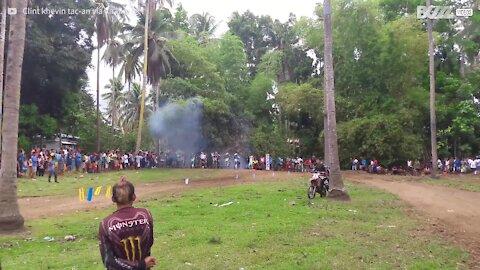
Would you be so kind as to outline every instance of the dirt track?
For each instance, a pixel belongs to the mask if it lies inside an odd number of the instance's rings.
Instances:
[[[471,252],[476,262],[471,266],[475,269],[480,269],[480,227],[480,193],[466,191],[440,186],[435,186],[421,183],[393,181],[399,176],[374,176],[363,173],[351,173],[347,172],[342,175],[348,180],[365,184],[369,186],[381,189],[397,195],[403,200],[410,204],[421,213],[422,219],[429,223],[434,231],[448,237],[453,242],[466,246]]]
[[[237,172],[233,171],[230,177],[217,178],[208,180],[202,180],[192,181],[187,185],[182,181],[163,183],[137,184],[135,188],[136,190],[137,200],[144,201],[157,196],[158,193],[167,192],[171,193],[188,190],[194,188],[202,188],[224,186],[257,182],[264,181],[277,181],[281,179],[286,179],[293,176],[286,173],[275,172],[275,177],[272,176],[272,172],[258,171],[253,172],[244,170]],[[49,196],[45,197],[22,198],[18,200],[22,216],[27,220],[52,216],[62,215],[76,211],[83,211],[107,207],[113,205],[110,199],[103,196],[95,196],[91,202],[80,202],[77,196],[69,197],[63,197]],[[236,177],[237,173],[239,177],[237,181]],[[255,172],[255,178],[252,177]]]

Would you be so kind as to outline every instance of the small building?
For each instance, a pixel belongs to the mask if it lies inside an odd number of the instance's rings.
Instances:
[[[47,149],[56,149],[63,148],[72,149],[76,149],[78,145],[78,142],[80,138],[76,136],[65,134],[56,134],[53,138],[49,139],[42,138],[40,145],[46,148]]]

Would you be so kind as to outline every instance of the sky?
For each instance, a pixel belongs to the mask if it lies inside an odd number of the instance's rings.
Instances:
[[[299,0],[295,1],[279,0],[174,0],[174,8],[180,3],[190,16],[196,13],[200,13],[207,12],[215,17],[216,22],[220,23],[215,35],[220,36],[228,30],[227,23],[232,13],[236,11],[242,13],[248,10],[252,11],[256,15],[269,15],[274,19],[278,19],[283,22],[287,20],[290,13],[294,13],[299,18],[302,16],[313,17],[316,4],[322,0]],[[96,101],[96,73],[97,51],[95,50],[92,56],[91,66],[87,71],[89,82],[89,91]],[[108,80],[112,77],[112,72],[111,68],[102,63],[100,69],[100,95],[107,91],[103,88],[108,84]],[[128,5],[137,1],[125,0],[116,0],[116,2]],[[107,104],[102,100],[99,101],[103,109]],[[101,49],[101,56],[103,52]]]

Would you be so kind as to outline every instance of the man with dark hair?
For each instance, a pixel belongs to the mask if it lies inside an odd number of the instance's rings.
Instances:
[[[122,176],[119,183],[115,184],[112,189],[112,201],[117,204],[117,210],[101,222],[99,230],[100,250],[103,263],[108,270],[142,270],[149,269],[155,266],[156,262],[155,258],[150,256],[150,251],[153,244],[153,219],[151,214],[147,209],[141,208],[134,208],[133,203],[136,199],[134,186]]]

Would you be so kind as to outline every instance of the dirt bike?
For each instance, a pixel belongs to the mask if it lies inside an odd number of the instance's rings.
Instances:
[[[314,173],[314,174],[310,180],[310,185],[308,189],[308,198],[311,199],[315,198],[317,192],[318,193],[319,193],[321,197],[325,197],[327,195],[329,188],[329,180],[325,172],[322,172],[318,173]]]

